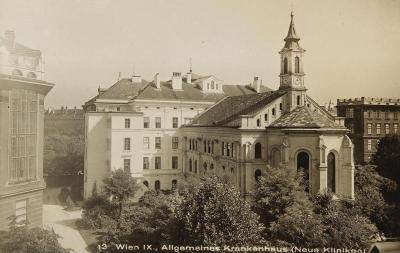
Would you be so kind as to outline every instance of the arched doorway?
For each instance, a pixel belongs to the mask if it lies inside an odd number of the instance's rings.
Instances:
[[[158,191],[160,190],[160,182],[161,181],[157,180],[155,182],[155,190]]]
[[[335,177],[336,165],[336,161],[334,153],[330,152],[328,155],[327,160],[327,166],[328,164],[327,171],[327,186],[329,191],[335,192]]]
[[[310,156],[305,152],[299,152],[297,156],[297,171],[300,172],[300,170],[303,174],[305,190],[308,192],[309,190],[309,178],[310,160]]]

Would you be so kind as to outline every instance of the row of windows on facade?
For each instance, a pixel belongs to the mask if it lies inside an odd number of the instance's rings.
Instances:
[[[384,124],[385,128],[385,134],[390,134],[392,133],[397,134],[398,132],[398,123],[391,124],[387,123]],[[373,133],[373,125],[372,123],[368,123],[367,126],[367,133],[370,135],[374,134]],[[381,125],[380,123],[376,123],[375,126],[375,133],[378,135],[382,134],[381,133]],[[393,133],[391,130],[391,125],[393,125]]]
[[[379,110],[373,111],[370,110],[365,113],[365,117],[369,118],[370,119],[375,118],[380,119],[382,116],[383,115],[385,120],[386,119],[388,120],[392,118],[394,119],[398,119],[398,113],[397,111],[393,112],[385,111],[377,111]],[[348,118],[353,118],[354,116],[354,109],[352,108],[346,108],[345,117]]]
[[[37,164],[36,157],[38,113],[38,96],[36,92],[19,89],[13,89],[10,93],[10,104],[9,102],[11,128],[9,134],[10,144],[9,163],[10,167],[9,174],[9,179],[11,183],[22,182],[29,180],[36,180]]]
[[[154,183],[154,190],[159,191],[161,188],[161,184],[159,180],[156,180]],[[177,188],[178,182],[176,179],[173,179],[171,182],[171,190],[175,190]],[[143,184],[148,188],[151,188],[149,187],[149,183],[146,179],[144,182],[143,180]]]
[[[131,139],[130,137],[126,137],[125,139],[124,137],[123,150],[126,151],[130,151],[131,149]],[[173,136],[172,139],[172,149],[178,149],[179,147],[179,137],[175,136]],[[143,137],[143,148],[146,149],[150,149],[150,137]],[[154,148],[157,149],[161,149],[162,145],[161,137],[155,137],[155,144]]]
[[[368,139],[367,142],[367,149],[368,151],[372,151],[373,144],[373,140],[372,139]],[[378,145],[380,140],[376,140],[376,147]]]
[[[219,84],[214,82],[215,81],[211,81],[211,89],[214,90],[214,89],[218,90],[219,88]],[[207,88],[209,91],[210,87],[210,83],[207,83]]]
[[[300,73],[300,59],[297,55],[295,58],[295,73]],[[285,56],[284,61],[284,66],[283,71],[284,69],[283,73],[285,74],[288,74],[288,60]]]
[[[223,156],[232,157],[236,157],[237,155],[237,147],[234,143],[226,142],[221,142],[221,150],[220,154]],[[217,141],[213,140],[204,140],[203,143],[203,152],[206,153],[211,154],[215,154],[214,145]],[[262,157],[262,146],[261,144],[257,142],[254,146],[254,158],[257,159],[261,159]],[[195,139],[189,139],[189,150],[196,151],[198,151],[198,141]]]
[[[276,117],[276,108],[272,108],[271,111],[271,113],[272,117]],[[267,122],[269,121],[269,113],[265,113],[264,116],[264,121]],[[257,127],[260,127],[261,125],[261,120],[259,119],[257,119]],[[279,106],[279,110],[282,111],[282,103],[280,103]],[[300,96],[298,96],[298,105],[300,105]]]
[[[154,124],[155,128],[160,128],[162,127],[161,122],[161,117],[155,117],[154,120]],[[150,117],[144,117],[143,120],[143,128],[150,128]],[[178,117],[173,117],[172,120],[172,128],[178,128],[179,126],[178,121]],[[127,118],[125,120],[125,128],[131,128],[131,119]],[[185,118],[184,120],[184,124],[190,124],[192,120],[192,118]]]
[[[162,161],[160,156],[156,156],[155,159],[154,165],[154,169],[159,170],[157,169],[162,169]],[[129,172],[130,174],[131,168],[131,159],[125,159],[123,160],[124,166],[124,171]],[[147,170],[150,169],[150,157],[143,157],[143,170]],[[171,168],[174,169],[178,169],[178,156],[172,156],[171,161]]]
[[[19,69],[14,69],[12,73],[12,75],[17,76],[23,76],[22,70],[21,72]],[[33,72],[28,72],[26,76],[28,78],[36,79],[37,77],[37,75]]]
[[[189,159],[189,172],[197,174],[198,172],[198,161],[194,159],[195,160]],[[209,166],[208,165],[205,161],[203,164],[203,171],[205,174],[208,170],[213,171],[214,169],[214,164],[212,163],[211,162]],[[225,174],[226,170],[225,166],[221,166],[222,170]],[[234,169],[233,166],[230,170],[231,174],[234,174]],[[207,168],[209,167],[209,169]]]

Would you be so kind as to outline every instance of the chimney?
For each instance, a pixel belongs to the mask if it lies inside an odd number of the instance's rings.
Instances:
[[[172,81],[172,86],[173,90],[182,90],[182,80],[181,73],[179,72],[173,72]]]
[[[161,89],[159,75],[159,73],[156,73],[154,77],[154,84],[155,84],[157,89]]]
[[[141,83],[142,81],[141,76],[137,75],[133,75],[132,78],[132,83]]]
[[[15,46],[15,32],[10,30],[6,30],[4,34],[5,38],[5,42],[7,45],[8,46],[14,48]]]
[[[192,82],[192,75],[191,77],[192,72],[191,71],[187,73],[186,83],[187,82],[189,84],[193,83]]]
[[[260,93],[261,89],[261,85],[262,81],[263,80],[259,79],[259,77],[255,76],[254,79],[252,87],[255,91],[256,90],[257,93]]]

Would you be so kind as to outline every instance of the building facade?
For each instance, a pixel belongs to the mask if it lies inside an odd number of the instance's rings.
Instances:
[[[380,98],[370,98],[360,97],[362,98],[348,99],[337,99],[337,115],[345,118],[345,125],[350,131],[349,136],[354,144],[354,152],[355,162],[358,164],[365,164],[369,163],[373,155],[376,151],[377,144],[379,143],[379,139],[386,135],[399,134],[400,114],[400,99]]]
[[[184,174],[188,177],[198,177],[213,173],[230,179],[241,191],[245,195],[253,190],[258,178],[272,169],[280,169],[285,166],[290,169],[303,171],[307,190],[311,193],[323,192],[327,190],[342,198],[354,198],[354,179],[353,146],[349,138],[342,118],[335,118],[308,96],[304,78],[303,57],[305,50],[300,47],[299,38],[296,33],[292,14],[288,34],[284,40],[285,44],[280,53],[280,85],[279,90],[253,94],[227,97],[218,102],[193,120],[192,124],[183,127],[182,132],[184,151],[185,167]]]
[[[8,217],[15,215],[18,221],[27,220],[30,226],[42,226],[42,213],[43,191],[45,184],[43,180],[43,133],[44,111],[44,99],[46,95],[54,85],[42,80],[43,74],[43,68],[41,52],[24,46],[15,41],[15,33],[7,30],[4,37],[0,37],[0,230],[8,229],[9,222]]]
[[[221,80],[212,75],[198,75],[190,71],[183,77],[180,72],[173,72],[171,80],[161,81],[159,75],[155,75],[153,81],[147,81],[138,76],[127,79],[122,79],[107,89],[99,88],[98,95],[85,104],[85,159],[84,198],[89,197],[95,188],[100,191],[103,179],[109,176],[112,171],[120,168],[129,171],[133,177],[137,178],[147,187],[151,189],[170,189],[176,186],[182,178],[184,161],[182,150],[182,139],[180,133],[180,127],[190,123],[194,117],[225,96],[250,94],[270,90],[261,84],[261,80],[254,78],[254,82],[250,85],[223,85]]]

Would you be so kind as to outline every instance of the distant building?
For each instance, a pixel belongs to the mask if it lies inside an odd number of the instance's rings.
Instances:
[[[16,215],[18,221],[27,220],[31,226],[42,226],[42,208],[44,183],[43,178],[43,132],[44,110],[44,98],[54,85],[43,80],[43,68],[41,52],[22,45],[15,41],[15,32],[6,30],[4,37],[0,37],[0,230],[7,229],[9,223],[8,216]]]
[[[350,131],[349,136],[352,140],[354,144],[354,150],[355,162],[358,164],[365,164],[369,162],[372,156],[376,151],[376,147],[379,141],[379,139],[386,135],[395,134],[399,133],[400,98],[372,98],[360,97],[362,98],[348,99],[337,99],[337,110],[338,116],[345,117],[345,125]]]
[[[143,80],[140,76],[120,80],[107,89],[98,88],[98,95],[85,103],[85,165],[84,194],[86,198],[90,196],[95,184],[99,191],[103,180],[109,176],[112,170],[121,168],[130,172],[133,177],[137,178],[147,187],[151,189],[170,189],[174,187],[181,181],[184,163],[182,149],[182,139],[179,133],[179,128],[183,125],[191,123],[192,119],[219,100],[227,96],[251,94],[271,90],[261,84],[261,80],[256,77],[251,85],[223,85],[222,81],[213,75],[198,75],[190,71],[183,77],[180,72],[173,72],[171,80],[161,82],[159,75],[155,75],[152,81]]]
[[[300,170],[304,172],[306,188],[311,194],[329,190],[339,197],[346,198],[354,198],[354,179],[353,146],[351,140],[345,135],[348,131],[344,126],[343,119],[335,118],[306,94],[307,89],[304,83],[303,57],[305,50],[300,47],[299,42],[300,38],[296,34],[292,15],[288,34],[284,40],[285,44],[280,53],[280,85],[279,90],[261,93],[227,97],[218,102],[193,120],[192,124],[182,127],[184,163],[184,174],[189,177],[196,177],[214,174],[230,178],[243,194],[248,194],[253,190],[258,178],[263,174],[268,173],[267,168],[278,169],[285,167],[295,171]]]

